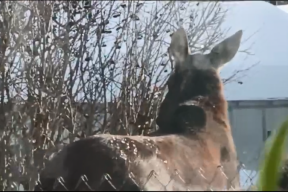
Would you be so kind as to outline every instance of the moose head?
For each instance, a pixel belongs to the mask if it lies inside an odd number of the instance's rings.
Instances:
[[[180,126],[179,123],[189,119],[194,118],[194,127],[201,127],[205,126],[206,119],[204,110],[198,107],[194,107],[191,101],[197,97],[205,97],[214,102],[217,102],[224,99],[221,80],[219,76],[219,69],[232,59],[238,51],[242,35],[242,29],[218,44],[207,54],[196,53],[191,55],[189,51],[187,36],[183,28],[179,28],[173,35],[169,49],[170,54],[174,57],[175,65],[175,69],[168,80],[167,83],[169,89],[160,107],[158,117],[156,121],[161,131],[167,133],[178,133],[185,132],[188,126]],[[222,106],[217,110],[221,110],[219,112],[226,113],[226,109]]]

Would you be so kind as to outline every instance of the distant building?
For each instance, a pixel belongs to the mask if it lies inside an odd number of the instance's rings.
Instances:
[[[273,5],[287,5],[288,3],[288,1],[266,1],[272,4]]]

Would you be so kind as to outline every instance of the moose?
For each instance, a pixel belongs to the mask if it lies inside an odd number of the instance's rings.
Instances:
[[[242,35],[242,29],[218,44],[207,54],[198,53],[190,55],[187,36],[185,30],[181,27],[173,33],[168,51],[174,57],[175,67],[167,82],[168,90],[160,106],[156,122],[159,127],[157,134],[148,136],[126,136],[103,134],[91,136],[71,143],[64,147],[48,162],[40,174],[40,178],[34,190],[62,190],[73,190],[82,191],[89,190],[100,191],[117,190],[122,191],[159,190],[164,191],[181,190],[231,190],[239,188],[239,179],[237,155],[229,123],[227,111],[227,102],[224,97],[223,84],[219,75],[220,68],[234,57],[239,48]]]

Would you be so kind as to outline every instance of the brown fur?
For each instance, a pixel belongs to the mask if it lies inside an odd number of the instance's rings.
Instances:
[[[239,177],[237,169],[238,164],[236,152],[227,115],[227,104],[223,96],[222,83],[218,75],[218,71],[206,64],[200,70],[196,67],[200,63],[192,63],[200,60],[198,55],[193,55],[186,61],[192,66],[183,70],[183,65],[177,63],[175,71],[168,80],[169,91],[160,107],[158,117],[156,121],[159,127],[158,131],[150,136],[97,135],[74,142],[63,148],[47,165],[40,175],[40,182],[35,189],[52,190],[76,190],[80,191],[89,190],[105,191],[110,190],[130,191],[135,190],[162,190],[222,190],[226,188],[239,187]],[[53,188],[53,184],[58,177],[62,177],[65,182],[65,188],[59,184]],[[181,39],[183,32],[178,30],[175,37]],[[80,178],[84,175],[89,179],[85,184]],[[218,67],[219,58],[215,58],[215,65]],[[229,53],[226,60],[231,59]],[[171,45],[173,49],[173,36]],[[222,46],[220,50],[226,50]],[[211,57],[209,61],[215,57]]]
[[[196,139],[194,139],[193,142],[197,139],[200,142],[205,142],[209,141],[217,152],[213,152],[214,156],[219,156],[218,164],[223,166],[224,171],[228,178],[228,183],[232,182],[234,187],[239,187],[239,177],[237,169],[238,164],[236,151],[233,140],[227,114],[227,103],[224,98],[221,81],[217,72],[212,70],[200,70],[194,69],[190,71],[181,72],[177,72],[169,79],[168,84],[169,87],[169,81],[173,82],[178,81],[177,84],[183,85],[182,87],[176,86],[171,86],[160,108],[157,122],[160,128],[162,127],[163,134],[167,132],[170,133],[182,131],[187,135],[187,126],[183,129],[179,129],[179,126],[174,126],[180,121],[176,118],[170,117],[171,111],[179,105],[171,98],[178,98],[174,95],[185,95],[187,98],[183,97],[180,97],[178,103],[182,103],[187,106],[187,105],[196,109],[200,108],[206,112],[204,114],[206,118],[198,117],[200,113],[194,114],[194,119],[205,119],[205,125],[198,130]],[[191,126],[192,135],[195,130],[195,126]],[[188,121],[193,123],[193,115]],[[195,98],[191,101],[186,99],[188,98]],[[193,149],[196,150],[206,150],[208,149]],[[207,147],[207,145],[203,145],[203,148]],[[181,82],[185,80],[185,83]]]
[[[84,139],[73,143],[59,153],[67,155],[57,161],[58,166],[54,173],[59,172],[55,175],[48,174],[53,178],[62,176],[65,181],[65,187],[70,190],[89,190],[90,187],[94,190],[115,190],[114,188],[122,191],[127,190],[138,190],[142,189],[149,190],[188,190],[186,189],[206,190],[210,187],[213,189],[219,189],[225,186],[224,177],[221,172],[220,163],[220,154],[217,146],[214,145],[212,141],[200,142],[181,135],[173,135],[154,137],[147,137],[100,135]],[[45,178],[41,178],[43,186],[43,190],[52,190],[54,180],[47,186]],[[79,178],[85,174],[89,180],[89,187]],[[53,190],[66,190],[60,184]],[[111,181],[105,180],[105,173],[110,175]],[[153,174],[154,170],[158,176],[149,178],[149,174]],[[200,167],[203,171],[203,177],[200,173]],[[50,174],[54,167],[49,167]],[[43,172],[42,175],[48,175]],[[132,183],[134,179],[136,184]],[[198,157],[192,159],[190,157]],[[126,184],[122,184],[125,180]],[[218,177],[214,178],[216,174]]]

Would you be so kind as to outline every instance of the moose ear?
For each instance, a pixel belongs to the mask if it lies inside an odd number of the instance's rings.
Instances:
[[[223,41],[221,42],[212,49],[210,54],[209,55],[210,60],[213,67],[217,69],[224,65],[226,63],[230,61],[236,54],[240,46],[241,39],[242,35],[242,30],[240,30],[233,35],[227,38]]]
[[[173,33],[170,46],[169,48],[169,52],[171,53],[174,58],[176,62],[176,64],[180,64],[184,62],[186,58],[189,53],[188,42],[186,33],[183,27],[182,27],[177,30],[177,31]]]

